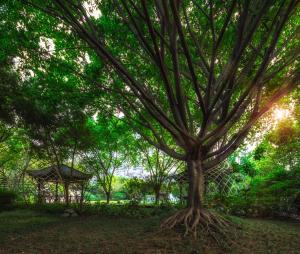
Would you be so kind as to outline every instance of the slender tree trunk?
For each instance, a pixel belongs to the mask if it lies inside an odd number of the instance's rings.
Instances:
[[[155,193],[155,204],[158,204],[159,202],[159,193]]]
[[[187,162],[188,171],[189,183],[188,199],[187,206],[189,208],[200,209],[203,207],[205,188],[205,181],[203,169],[201,164],[201,160],[191,160]]]
[[[58,181],[56,181],[55,186],[55,201],[57,204],[58,200]]]
[[[159,203],[160,195],[160,188],[159,187],[155,187],[154,189],[155,195],[155,204],[158,204]]]
[[[41,180],[37,180],[37,184],[38,196],[38,204],[41,204],[43,200],[42,193],[42,181]]]
[[[109,192],[104,193],[106,194],[106,203],[109,204],[110,200],[111,193]]]

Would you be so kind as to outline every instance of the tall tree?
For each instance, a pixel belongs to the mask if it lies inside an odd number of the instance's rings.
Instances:
[[[69,28],[89,46],[105,67],[106,80],[95,79],[94,83],[103,89],[120,95],[119,106],[132,124],[149,143],[173,157],[186,162],[189,176],[189,188],[188,207],[165,221],[165,227],[172,227],[179,223],[185,223],[187,232],[195,232],[199,224],[204,227],[211,224],[223,225],[220,219],[203,208],[204,196],[205,173],[228,157],[242,142],[253,125],[270,107],[289,91],[299,85],[299,22],[299,0],[249,1],[236,0],[226,1],[181,1],[177,0],[135,1],[114,0],[108,1],[71,1],[55,0],[51,1],[27,0],[30,5],[29,12],[39,10],[51,16]],[[87,3],[93,3],[94,7],[89,7]]]

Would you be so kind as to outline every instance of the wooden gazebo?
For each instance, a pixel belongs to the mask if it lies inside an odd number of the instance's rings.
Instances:
[[[70,201],[69,188],[70,184],[74,184],[80,187],[81,191],[80,192],[80,199],[79,201],[81,205],[83,201],[84,187],[86,183],[91,177],[91,175],[82,172],[63,164],[59,166],[54,165],[38,170],[33,170],[27,171],[27,174],[33,178],[37,183],[38,202],[41,203],[44,199],[44,194],[43,189],[45,183],[55,183],[55,193],[54,202],[59,202],[58,191],[58,184],[62,184],[64,188],[64,202],[68,205]]]

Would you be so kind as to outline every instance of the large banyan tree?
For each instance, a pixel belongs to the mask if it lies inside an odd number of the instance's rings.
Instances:
[[[187,207],[165,221],[164,226],[169,227],[184,223],[188,232],[195,232],[198,226],[210,225],[212,227],[223,225],[224,221],[203,207],[205,178],[206,173],[217,166],[236,150],[243,141],[256,121],[287,93],[298,86],[300,77],[299,68],[299,0],[208,0],[204,1],[196,0],[89,0],[85,1],[73,0],[26,0],[26,5],[30,10],[45,15],[59,24],[72,30],[80,45],[85,43],[94,59],[101,63],[101,79],[94,75],[86,77],[91,82],[115,97],[115,103],[135,129],[151,144],[172,157],[186,162],[189,179],[189,191]]]

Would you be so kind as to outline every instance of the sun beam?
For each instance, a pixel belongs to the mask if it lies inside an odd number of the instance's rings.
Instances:
[[[278,121],[280,121],[290,116],[290,111],[287,109],[276,108],[274,111],[273,116],[274,114],[274,119]]]

